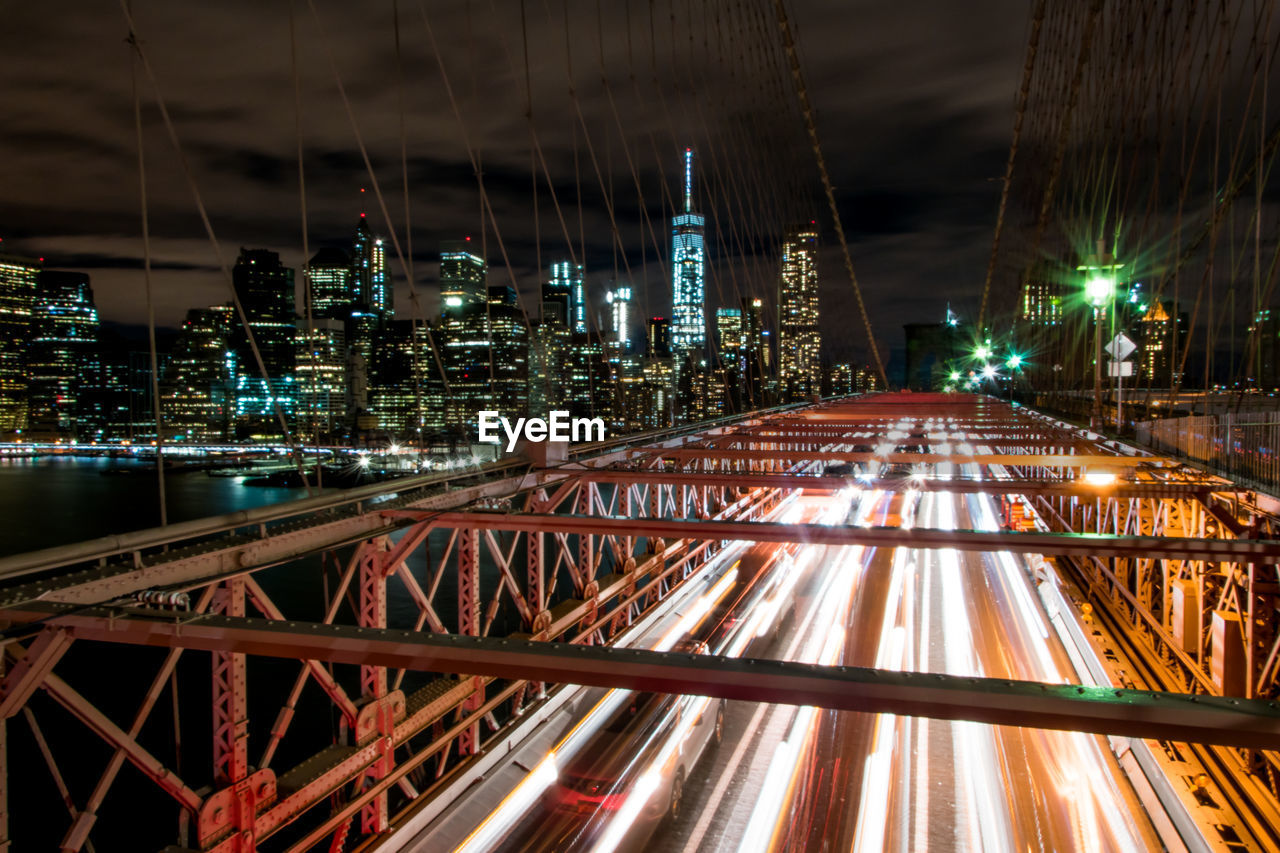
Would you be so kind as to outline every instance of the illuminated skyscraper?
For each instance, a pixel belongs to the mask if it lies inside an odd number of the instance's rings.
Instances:
[[[851,363],[838,363],[831,366],[827,371],[824,395],[829,396],[847,396],[855,393],[855,370]]]
[[[541,290],[541,319],[543,323],[568,330],[570,324],[572,295],[568,282],[558,281],[553,277],[550,281],[543,283]]]
[[[379,430],[394,438],[403,437],[417,441],[420,428],[427,435],[442,431],[445,420],[445,400],[442,383],[431,345],[430,331],[439,345],[443,343],[439,328],[429,330],[426,324],[411,320],[393,320],[388,323],[384,336],[374,356],[368,393],[371,414]]]
[[[743,297],[741,301],[744,369],[743,380],[743,407],[750,410],[765,405],[765,389],[770,384],[773,365],[771,341],[763,325],[763,301],[758,298]]]
[[[1038,266],[1036,270],[1043,274],[1034,275],[1025,282],[1022,291],[1022,299],[1019,308],[1019,318],[1026,324],[1036,326],[1058,326],[1063,318],[1061,284],[1045,277],[1043,266]]]
[[[357,266],[343,249],[326,247],[318,251],[310,260],[308,267],[311,286],[312,317],[345,320],[350,314],[352,305],[359,301],[356,283]]]
[[[743,392],[746,369],[747,343],[742,308],[719,308],[716,312],[717,362],[713,369],[712,387],[716,389],[723,404],[733,411],[740,411],[743,407]]]
[[[28,351],[27,371],[29,382],[29,434],[42,439],[89,439],[91,434],[81,429],[79,396],[94,380],[99,358],[98,338],[99,321],[87,275],[75,272],[42,270],[38,276],[38,286],[32,312],[32,334]]]
[[[794,228],[784,237],[781,267],[779,304],[779,380],[785,401],[796,401],[819,392],[821,383],[819,352],[820,338],[818,323],[818,281],[816,261],[817,239],[816,227],[812,224]]]
[[[745,339],[742,310],[738,308],[719,308],[716,312],[716,320],[718,351],[723,366],[735,366],[742,355],[745,348]]]
[[[873,368],[867,365],[854,369],[853,384],[855,393],[869,393],[884,390],[881,385],[879,376]]]
[[[27,428],[28,408],[28,387],[25,359],[30,333],[31,316],[37,287],[37,277],[40,267],[37,261],[0,254],[0,434],[13,433]]]
[[[326,437],[331,441],[334,433],[342,428],[345,422],[347,389],[346,381],[347,349],[345,338],[345,324],[338,320],[322,318],[313,321],[311,329],[299,328],[296,338],[297,346],[297,363],[296,367],[299,421],[299,428],[310,441]]]
[[[685,153],[684,211],[672,219],[672,251],[673,307],[671,343],[673,350],[695,350],[700,356],[706,347],[705,300],[705,220],[702,214],[693,212],[693,152],[690,147]]]
[[[529,338],[522,313],[517,305],[504,301],[466,306],[446,312],[436,339],[448,381],[448,394],[445,403],[445,426],[468,437],[475,437],[479,411],[496,409],[509,418],[524,417],[528,412],[529,388]]]
[[[565,304],[567,312],[567,321],[573,334],[584,334],[588,331],[587,316],[587,301],[585,289],[583,265],[567,260],[556,260],[550,267],[551,279],[543,288],[544,313],[548,301]]]
[[[606,292],[606,300],[609,305],[610,313],[610,330],[609,343],[618,356],[626,353],[630,344],[630,331],[632,296],[632,288],[624,284]]]
[[[486,278],[487,268],[485,260],[472,252],[470,238],[460,242],[456,241],[442,243],[440,279],[443,314],[447,316],[459,314],[461,309],[469,305],[483,305],[487,300]]]
[[[228,348],[232,326],[230,313],[224,307],[189,310],[163,372],[161,388],[166,435],[177,440],[197,442],[220,442],[227,440],[230,415],[230,396],[236,363]]]
[[[647,344],[647,356],[652,357],[671,357],[671,323],[666,317],[651,317],[646,322]]]
[[[628,412],[628,420],[635,419],[641,429],[658,429],[671,426],[674,422],[674,408],[676,392],[676,382],[673,358],[668,357],[646,357],[643,363],[643,381]]]
[[[551,410],[562,407],[567,392],[566,381],[571,336],[566,326],[548,319],[547,305],[544,301],[543,321],[532,325],[530,341],[529,368],[529,412],[531,416],[546,417]]]
[[[245,331],[237,322],[233,335],[237,358],[235,405],[241,437],[278,436],[281,432],[277,408],[291,421],[295,400],[296,329],[294,271],[282,265],[277,252],[242,249],[232,272],[233,285],[244,312],[267,374],[265,380]]]
[[[355,302],[363,306],[364,310],[380,319],[389,319],[392,313],[393,305],[387,275],[385,246],[382,238],[373,236],[370,232],[365,215],[362,213],[357,225],[356,233],[352,243],[352,267]]]
[[[1168,387],[1181,379],[1175,360],[1181,361],[1181,354],[1185,351],[1188,320],[1186,312],[1173,313],[1174,303],[1153,301],[1137,325],[1136,336],[1139,349],[1133,358],[1138,361],[1138,384],[1148,387]],[[1256,358],[1247,375],[1269,389],[1275,386],[1275,371],[1264,371],[1259,368],[1260,363]],[[1269,326],[1274,337],[1274,324],[1269,321],[1271,310],[1257,312],[1254,324],[1249,327],[1248,332],[1264,332]],[[1265,332],[1259,339],[1258,355],[1262,354]]]
[[[345,317],[344,341],[348,361],[346,403],[351,413],[357,415],[367,402],[368,372],[377,343],[384,334],[386,324],[393,316],[393,298],[387,275],[384,240],[370,233],[365,215],[362,211],[352,244],[351,259],[353,297],[350,302]]]
[[[609,366],[599,337],[583,333],[571,335],[567,352],[565,374],[563,380],[565,405],[573,417],[612,417],[613,391]]]

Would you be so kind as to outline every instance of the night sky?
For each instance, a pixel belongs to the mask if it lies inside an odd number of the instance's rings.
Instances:
[[[948,299],[963,316],[974,315],[996,212],[1028,22],[1026,5],[1008,0],[957,3],[795,0],[789,5],[820,133],[858,271],[882,349],[901,347],[902,323],[940,319]],[[605,184],[616,194],[620,232],[636,281],[648,274],[641,310],[669,314],[670,284],[662,282],[639,207],[628,152],[641,180],[651,221],[667,251],[661,181],[677,194],[680,150],[686,141],[724,154],[702,167],[728,174],[737,151],[746,182],[800,182],[823,228],[822,315],[825,349],[832,358],[862,357],[860,328],[799,118],[771,112],[763,81],[725,74],[726,63],[761,63],[755,41],[731,36],[747,10],[772,16],[771,2],[568,2],[570,52],[566,52],[565,2],[529,0],[525,7],[535,128],[573,237],[586,236],[589,284],[600,290],[617,262],[601,189],[569,95],[567,61]],[[47,265],[89,272],[103,320],[121,324],[144,323],[137,163],[127,26],[116,2],[55,2],[6,9],[3,157],[5,179],[0,231],[6,253],[45,257]],[[136,22],[228,263],[241,245],[275,249],[295,268],[302,262],[289,4],[234,1],[203,4],[134,0]],[[439,241],[469,235],[487,241],[491,283],[510,283],[492,232],[482,233],[476,182],[423,20],[426,8],[470,143],[479,151],[500,233],[522,292],[538,279],[519,4],[508,0],[424,4],[404,0],[399,7],[415,272],[429,314]],[[294,0],[311,249],[348,238],[361,204],[358,188],[370,185],[328,61],[335,58],[397,228],[402,226],[400,123],[392,3],[340,4],[318,0],[319,25],[304,0]],[[176,327],[187,308],[226,301],[229,294],[140,67],[136,77],[142,93],[158,323]],[[539,216],[543,266],[566,245],[543,183]],[[651,59],[675,75],[669,101],[655,98]],[[400,316],[409,316],[408,290],[391,251]],[[625,152],[601,78],[602,65],[627,135]],[[376,233],[388,233],[370,191],[367,208]],[[575,192],[575,148],[584,200],[580,227]],[[738,282],[736,293],[762,290],[758,276]],[[759,167],[782,148],[775,175]],[[680,95],[680,81],[692,80],[700,91]],[[708,315],[726,295],[710,292]]]

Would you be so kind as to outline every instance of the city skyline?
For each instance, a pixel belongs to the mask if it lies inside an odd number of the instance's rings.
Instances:
[[[822,2],[793,10],[818,75],[810,84],[842,195],[841,204],[877,328],[892,326],[891,313],[915,270],[978,264],[998,188],[986,180],[999,172],[1007,145],[1008,81],[1021,64],[1022,27],[1005,2],[990,2],[952,14],[935,29],[903,28],[884,9],[857,12],[892,33],[879,45],[851,45],[830,36],[854,16],[843,4]],[[91,273],[105,322],[141,323],[136,175],[128,55],[120,40],[99,34],[124,30],[116,10],[77,10],[74,25],[17,64],[42,91],[63,92],[69,81],[94,74],[110,109],[93,111],[98,146],[87,150],[79,127],[68,128],[48,103],[11,103],[21,120],[0,144],[16,175],[0,227],[5,252],[67,259],[59,266]],[[634,199],[634,180],[612,119],[602,112],[588,120],[598,173],[577,124],[561,60],[532,79],[536,130],[567,221],[562,230],[545,186],[539,188],[542,239],[534,240],[523,95],[474,80],[462,10],[444,6],[432,12],[441,60],[455,82],[473,146],[482,151],[497,220],[514,269],[507,274],[498,251],[488,251],[490,267],[514,278],[522,295],[532,295],[542,275],[536,255],[564,253],[568,240],[585,246],[586,274],[630,279],[640,316],[666,301],[654,241]],[[230,86],[213,89],[201,75],[175,76],[174,69],[217,49],[202,33],[222,33],[237,13],[206,8],[190,16],[143,5],[135,13],[171,105],[229,264],[238,245],[269,247],[296,270],[303,263],[288,62],[288,21],[266,15]],[[475,176],[448,103],[439,92],[440,70],[418,20],[404,52],[413,240],[399,239],[421,279],[439,241],[469,235],[496,250],[497,238],[477,202]],[[362,186],[372,189],[319,45],[318,25],[302,16],[299,37],[311,251],[347,229]],[[162,327],[178,328],[189,306],[220,302],[226,290],[156,115],[144,97],[158,318]],[[399,226],[402,215],[397,109],[388,10],[348,21],[320,5],[320,21],[331,35],[342,25],[350,47],[341,65],[389,212]],[[678,78],[666,86],[676,134],[663,110],[628,107],[628,124],[636,129],[631,155],[658,231],[665,197],[678,196],[681,177],[667,161],[689,144],[709,155],[725,146],[724,119],[708,114],[706,126],[690,122]],[[836,314],[853,307],[831,240],[823,240],[824,301]],[[483,54],[505,69],[504,43],[518,55],[519,35],[504,21],[487,21]],[[925,236],[929,260],[904,245],[938,206],[924,185],[936,186],[952,225]],[[530,42],[563,51],[563,22],[529,13]],[[602,98],[594,55],[573,63],[582,98]],[[604,57],[619,99],[629,71],[624,44]],[[604,187],[618,191],[616,210],[625,256],[611,236]],[[408,297],[399,260],[389,246],[388,259],[399,309]],[[948,152],[937,165],[920,150],[946,128]],[[26,10],[15,10],[14,28],[38,33],[48,26]],[[66,174],[54,193],[45,181],[26,182],[22,175],[46,175],[56,167]],[[372,199],[367,208],[374,230],[389,235],[382,208]],[[578,223],[574,157],[579,160],[586,228]],[[846,341],[825,328],[836,359],[854,356]],[[633,28],[648,37],[647,11],[635,6]],[[69,54],[52,63],[43,54],[49,46],[65,46]],[[967,69],[958,80],[929,73],[939,67]],[[851,75],[864,85],[843,90],[832,82]],[[616,28],[621,10],[606,9],[605,29]],[[914,294],[922,315],[935,312],[926,295]],[[636,73],[651,70],[637,42]],[[942,114],[931,105],[963,91]],[[725,151],[713,158],[716,169],[731,168]],[[661,129],[656,153],[644,134]],[[764,286],[746,296],[770,296]],[[701,10],[691,23],[701,32]]]
[[[789,229],[782,235],[776,285],[781,326],[771,331],[762,298],[739,296],[739,308],[709,305],[705,284],[705,218],[695,211],[694,151],[684,149],[682,209],[671,217],[669,311],[645,319],[647,335],[635,337],[632,283],[613,277],[600,295],[590,292],[583,263],[552,257],[541,284],[538,308],[531,313],[513,285],[493,284],[483,246],[466,239],[441,242],[433,317],[398,317],[391,303],[385,239],[370,229],[364,209],[343,246],[322,245],[297,274],[271,249],[242,247],[231,270],[233,301],[189,309],[173,345],[124,359],[118,347],[104,347],[87,274],[44,270],[41,261],[12,258],[0,274],[8,355],[15,355],[17,339],[34,334],[38,346],[17,367],[6,362],[2,431],[9,437],[104,442],[153,436],[167,441],[302,440],[357,443],[375,436],[389,441],[468,440],[481,410],[494,409],[517,416],[545,413],[559,405],[575,416],[606,419],[621,433],[701,421],[780,402],[798,402],[823,392],[866,390],[865,371],[845,362],[825,371],[819,357],[817,228]]]

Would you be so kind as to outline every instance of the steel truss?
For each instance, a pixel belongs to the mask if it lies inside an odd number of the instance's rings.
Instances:
[[[523,511],[554,519],[561,513],[659,515],[680,520],[749,522],[766,516],[785,493],[777,487],[661,485],[605,486],[569,474],[526,472],[411,502],[425,517],[409,523],[386,501],[350,513],[259,529],[252,538],[233,528],[224,540],[104,565],[9,587],[4,619],[13,626],[0,702],[10,718],[40,689],[66,708],[116,751],[90,801],[75,808],[61,847],[79,851],[87,842],[102,801],[126,760],[177,803],[192,831],[178,841],[204,851],[253,851],[290,829],[286,849],[302,850],[326,839],[330,850],[388,830],[395,811],[418,798],[422,789],[466,764],[504,724],[546,695],[542,681],[494,676],[482,667],[465,676],[450,667],[434,667],[436,675],[416,690],[402,690],[407,668],[372,659],[335,670],[332,655],[300,652],[298,674],[287,691],[269,686],[282,700],[271,728],[251,729],[247,711],[253,650],[224,646],[214,650],[197,642],[195,625],[208,618],[247,623],[250,612],[276,624],[299,624],[257,579],[257,573],[300,553],[345,554],[342,569],[322,577],[328,592],[321,626],[373,634],[388,630],[389,585],[413,603],[415,636],[490,637],[501,608],[514,610],[523,636],[583,645],[606,645],[720,551],[726,542],[616,534],[580,535],[552,523],[545,530],[509,535],[480,524],[448,525],[432,518],[431,508],[513,493]],[[128,730],[115,725],[51,672],[75,639],[127,643],[126,618],[109,617],[103,634],[68,628],[41,607],[68,607],[83,616],[88,602],[122,602],[141,588],[188,594],[195,607],[171,618],[173,644]],[[211,651],[212,767],[204,780],[190,782],[169,762],[146,751],[135,738],[149,721],[184,649]],[[292,729],[306,685],[319,687],[340,724],[333,743],[292,768],[278,769],[274,760]],[[428,550],[429,536],[447,533],[442,552]],[[257,763],[251,763],[250,740],[264,742]],[[351,549],[332,548],[354,537]]]
[[[1280,536],[1275,516],[1228,482],[1105,441],[1025,411],[966,397],[888,395],[761,416],[541,469],[510,464],[457,484],[400,483],[301,510],[119,537],[62,552],[0,561],[0,606],[8,623],[0,698],[5,720],[22,715],[39,732],[30,698],[46,694],[112,748],[88,799],[72,803],[62,849],[83,849],[107,793],[126,762],[152,781],[184,815],[179,842],[203,851],[303,850],[324,842],[334,852],[395,826],[397,816],[457,772],[555,683],[573,681],[784,702],[787,690],[815,704],[1010,723],[1015,706],[1028,724],[1211,741],[1246,747],[1251,769],[1275,783],[1273,754],[1257,747],[1278,744],[1276,599]],[[1084,589],[1181,679],[1171,689],[1197,697],[978,682],[708,659],[692,663],[613,648],[613,640],[734,539],[1019,551],[1053,555],[1079,571]],[[771,523],[767,515],[789,491],[910,488],[1000,495],[1007,531],[996,532],[871,529]],[[127,725],[115,723],[53,671],[76,641],[168,647]],[[166,692],[189,693],[175,673],[186,650],[210,653],[211,767],[193,768],[147,750],[141,738]],[[264,578],[271,567],[318,553],[324,567],[307,584],[325,590],[320,618],[309,617]],[[292,767],[279,767],[281,751],[300,737],[295,718],[328,713],[336,721],[332,739]],[[823,463],[872,461],[924,466],[922,480],[825,475]],[[280,684],[253,679],[259,656],[297,659],[293,680]],[[131,597],[147,590],[186,594],[191,609],[175,613],[140,605]],[[270,727],[248,720],[249,697],[266,693],[279,703]],[[979,465],[983,477],[932,478],[939,462]],[[1102,465],[1120,478],[1106,489],[1080,482],[1080,470]],[[38,736],[50,771],[60,779],[55,744]],[[409,621],[391,619],[392,599],[408,602]]]

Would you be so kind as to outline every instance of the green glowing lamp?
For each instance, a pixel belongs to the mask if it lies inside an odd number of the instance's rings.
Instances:
[[[1085,288],[1086,297],[1094,307],[1100,307],[1113,297],[1116,285],[1116,279],[1111,276],[1098,275],[1090,278],[1086,281]]]

